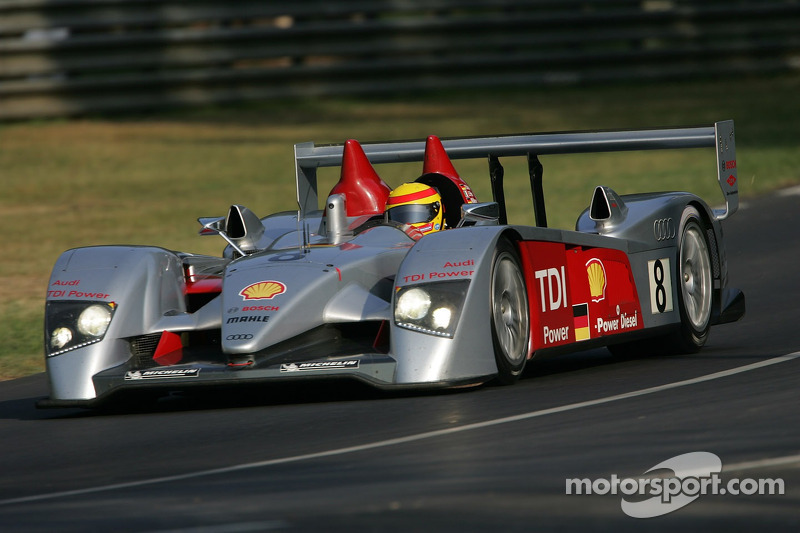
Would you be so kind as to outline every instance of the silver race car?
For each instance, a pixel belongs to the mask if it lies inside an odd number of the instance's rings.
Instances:
[[[605,345],[620,351],[667,347],[676,352],[696,351],[704,345],[712,325],[734,321],[744,315],[744,294],[727,286],[727,267],[720,223],[739,207],[733,122],[723,121],[707,127],[608,132],[543,134],[399,142],[315,146],[309,143],[295,145],[298,211],[259,217],[242,205],[233,205],[225,217],[201,218],[201,235],[220,235],[228,244],[219,258],[140,246],[103,246],[72,249],[62,254],[53,268],[46,297],[45,348],[50,397],[39,402],[40,407],[93,406],[117,393],[135,389],[169,390],[205,385],[321,379],[350,378],[381,388],[432,388],[515,381],[530,359]],[[697,196],[682,192],[619,195],[606,186],[595,187],[590,206],[578,217],[574,232],[547,228],[539,154],[715,147],[717,176],[725,199],[725,209],[713,210]],[[507,224],[501,157],[527,157],[536,227]],[[463,158],[487,158],[494,201],[481,204],[451,162]],[[423,174],[399,196],[379,178],[371,164],[423,161]],[[319,208],[316,168],[340,165],[342,177]],[[418,199],[431,195],[437,201],[420,208]]]

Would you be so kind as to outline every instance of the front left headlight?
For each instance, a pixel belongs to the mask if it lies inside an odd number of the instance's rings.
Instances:
[[[45,350],[48,357],[54,356],[101,341],[106,333],[110,324],[117,306],[113,303],[78,302],[72,301],[48,301],[46,305],[45,318]]]
[[[394,319],[396,326],[436,336],[452,338],[459,319],[469,284],[469,280],[460,280],[417,285],[399,288],[395,296],[394,311]]]

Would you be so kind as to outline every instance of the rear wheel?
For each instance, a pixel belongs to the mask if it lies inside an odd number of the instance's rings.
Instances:
[[[690,206],[685,209],[682,218],[680,237],[678,248],[677,280],[678,284],[678,303],[681,321],[681,327],[673,336],[671,340],[677,351],[690,353],[698,351],[705,343],[708,337],[712,310],[713,278],[710,253],[707,236],[707,227],[696,208]]]
[[[513,245],[506,239],[501,239],[497,244],[492,265],[490,298],[492,335],[494,349],[498,370],[498,380],[504,384],[510,384],[517,380],[525,366],[528,350],[530,325],[529,320],[527,293],[518,255]]]
[[[708,338],[712,308],[713,280],[710,251],[707,236],[707,225],[696,208],[688,205],[683,212],[680,226],[677,259],[672,275],[677,287],[677,303],[681,322],[678,330],[668,335],[656,338],[627,342],[607,347],[616,357],[635,357],[645,353],[662,355],[682,353],[694,353],[700,350]]]

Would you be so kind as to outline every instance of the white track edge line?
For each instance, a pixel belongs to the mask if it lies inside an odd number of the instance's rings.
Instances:
[[[722,472],[737,472],[767,468],[775,466],[780,466],[797,463],[800,467],[800,454],[795,455],[771,458],[737,463],[723,466],[722,468]]]

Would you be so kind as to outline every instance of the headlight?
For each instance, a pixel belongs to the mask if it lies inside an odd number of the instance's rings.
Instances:
[[[48,358],[101,341],[106,333],[110,324],[117,306],[113,303],[91,303],[93,302],[57,301],[47,301],[45,315],[45,331],[46,351]]]
[[[451,338],[454,333],[466,295],[469,284],[469,280],[452,281],[417,285],[399,289],[395,297],[394,319],[397,326],[433,335]]]
[[[111,309],[106,305],[96,304],[88,307],[79,315],[77,323],[77,328],[79,332],[85,335],[93,337],[99,337],[105,334],[111,319]]]
[[[432,312],[432,324],[435,329],[442,329],[446,330],[449,326],[453,315],[453,311],[447,307],[439,307]]]
[[[50,347],[57,349],[61,349],[73,340],[73,332],[69,328],[65,327],[57,327],[52,333],[50,337]]]
[[[420,288],[412,288],[401,293],[397,300],[395,315],[401,320],[419,320],[426,316],[431,305],[430,295],[424,290]]]

